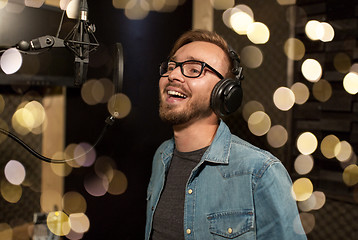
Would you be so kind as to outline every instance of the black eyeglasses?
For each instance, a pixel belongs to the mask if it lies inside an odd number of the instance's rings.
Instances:
[[[201,61],[195,60],[189,60],[182,62],[178,62],[171,60],[170,61],[164,62],[160,65],[160,76],[163,77],[168,77],[169,75],[176,67],[180,66],[181,72],[185,77],[191,78],[195,78],[199,77],[202,73],[205,67],[206,67],[214,73],[221,79],[225,78],[216,70],[212,67],[206,63]]]

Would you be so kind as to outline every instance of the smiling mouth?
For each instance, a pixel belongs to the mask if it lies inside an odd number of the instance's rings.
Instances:
[[[170,90],[166,92],[168,93],[167,94],[171,97],[179,98],[184,99],[188,98],[187,97],[187,96],[179,92],[171,90]]]

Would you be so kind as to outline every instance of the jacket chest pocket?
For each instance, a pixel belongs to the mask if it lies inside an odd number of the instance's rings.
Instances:
[[[252,239],[244,237],[244,235],[253,235],[254,223],[254,214],[253,210],[239,210],[241,211],[236,211],[213,213],[208,215],[207,218],[210,225],[209,229],[211,233],[214,237],[214,239],[233,239],[237,238],[244,239]],[[251,231],[251,234],[248,233]],[[243,238],[239,237],[242,236]]]

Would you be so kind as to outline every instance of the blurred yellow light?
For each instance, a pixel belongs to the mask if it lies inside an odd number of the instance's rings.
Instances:
[[[270,32],[268,27],[263,23],[259,22],[254,22],[250,24],[249,24],[247,28],[247,36],[251,42],[252,42],[255,44],[264,44],[268,42],[270,36]]]
[[[22,193],[23,192],[22,189],[21,185],[14,185],[10,183],[3,179],[2,181],[1,179],[0,191],[1,189],[1,194],[4,199],[5,200],[10,203],[16,203],[21,199]]]
[[[320,64],[317,60],[313,59],[306,59],[303,63],[301,67],[301,70],[303,75],[307,80],[311,82],[315,82],[319,81],[322,75],[322,68]]]
[[[339,147],[340,140],[334,135],[327,135],[322,141],[320,147],[322,153],[326,158],[330,159],[335,157],[335,150],[338,145]]]
[[[79,8],[80,0],[74,0],[70,1],[67,5],[66,12],[67,17],[71,19],[78,19],[79,12]]]
[[[44,4],[45,0],[25,0],[25,6],[29,7],[38,8],[39,8]]]
[[[254,46],[245,46],[241,51],[241,62],[246,66],[249,68],[257,68],[262,65],[263,60],[263,56],[262,52],[258,47]]]
[[[280,87],[274,92],[273,99],[275,106],[279,109],[283,111],[287,111],[290,109],[291,109],[295,102],[295,96],[291,89],[290,89],[286,87]]]
[[[310,38],[312,40],[319,40],[318,32],[321,25],[319,21],[315,20],[308,21],[305,27],[305,32],[308,38]]]
[[[247,33],[247,29],[249,25],[253,23],[254,20],[253,19],[250,15],[245,12],[243,12],[239,11],[241,12],[236,12],[230,16],[230,24],[236,33],[237,33],[241,35],[245,35]]]
[[[235,2],[234,0],[210,0],[211,5],[216,9],[219,10],[224,10],[230,8],[234,6]]]
[[[294,168],[297,173],[301,175],[303,175],[307,174],[312,171],[314,164],[314,160],[312,156],[310,155],[306,155],[300,154],[295,160],[294,164]]]
[[[334,31],[333,27],[328,23],[324,22],[321,22],[320,25],[321,26],[317,28],[317,35],[320,40],[324,42],[328,42],[333,40],[335,34]]]
[[[313,191],[313,185],[309,178],[298,178],[293,184],[292,189],[293,195],[297,202],[298,201],[304,201],[306,200],[312,195]]]
[[[114,7],[120,9],[118,8],[124,9],[126,6],[131,0],[112,0],[112,4]],[[158,2],[157,0],[156,2]]]
[[[281,5],[292,5],[296,4],[296,0],[277,0],[277,2]]]
[[[348,73],[351,67],[351,58],[345,53],[337,53],[334,57],[333,62],[335,69],[339,72],[344,73]]]
[[[284,51],[287,57],[292,60],[301,60],[305,54],[305,47],[302,41],[296,38],[288,38],[285,42],[284,47]]]
[[[281,147],[286,144],[286,143],[288,139],[288,135],[287,131],[283,126],[279,125],[276,125],[272,127],[271,128],[267,134],[267,140],[270,145],[275,148],[277,148]]]
[[[0,239],[7,240],[12,240],[13,238],[13,229],[6,223],[0,223]],[[1,5],[1,0],[0,3]]]
[[[269,130],[271,126],[271,120],[269,116],[264,112],[260,111],[257,111],[250,116],[248,120],[248,125],[249,129],[254,135],[258,136],[262,136],[266,134]]]
[[[85,199],[80,193],[72,191],[71,191],[64,194],[62,199],[63,209],[66,213],[70,214],[75,213],[85,213],[87,209],[87,203]]]
[[[124,193],[127,189],[128,185],[128,181],[126,176],[123,172],[118,170],[114,170],[114,175],[109,185],[108,192],[109,193],[113,195],[119,195]]]
[[[255,112],[260,111],[265,111],[264,107],[260,102],[253,100],[248,102],[243,106],[242,114],[245,121],[248,121],[249,117]]]
[[[315,216],[313,214],[304,212],[301,212],[299,215],[300,222],[304,230],[304,233],[301,233],[299,229],[300,229],[299,225],[294,226],[295,227],[297,226],[297,228],[294,228],[294,231],[299,234],[309,234],[314,228],[316,224]]]
[[[73,213],[69,215],[69,219],[70,225],[72,230],[78,233],[84,233],[88,231],[90,226],[90,222],[87,216],[83,213]]]
[[[342,176],[343,178],[343,182],[348,186],[353,186],[357,184],[358,182],[358,166],[356,164],[352,164],[348,166],[344,169],[344,171]]]
[[[150,9],[149,4],[147,1],[142,1],[132,0],[128,2],[125,7],[125,14],[128,19],[137,20],[144,19],[149,13]]]
[[[54,234],[58,236],[64,236],[70,232],[70,225],[68,216],[63,212],[62,211],[58,211],[56,212],[50,212],[47,217],[47,226],[50,231]]]
[[[337,144],[334,150],[334,153],[337,159],[338,160],[342,162],[348,161],[351,157],[353,154],[353,150],[351,145],[346,141],[342,141],[338,144]]]
[[[101,196],[105,195],[108,190],[109,184],[109,182],[107,178],[102,178],[98,176],[95,174],[89,174],[85,177],[84,182],[84,186],[86,190],[90,195],[98,197]]]
[[[331,85],[328,81],[324,79],[321,79],[317,82],[315,82],[312,88],[312,93],[315,98],[319,101],[321,102],[325,102],[329,100],[331,98],[332,94],[332,89]]]
[[[295,103],[298,104],[303,104],[308,100],[310,93],[308,87],[304,84],[300,82],[297,82],[293,84],[290,89],[291,89],[294,94],[295,98]]]
[[[304,155],[309,155],[313,153],[316,149],[318,145],[318,142],[316,136],[310,132],[304,132],[298,137],[297,142],[297,147],[300,153]]]
[[[8,1],[9,0],[1,0],[0,3],[0,9],[2,9],[7,5]]]
[[[127,95],[123,94],[124,93],[120,93],[112,96],[108,102],[107,106],[110,113],[110,114],[116,118],[120,118],[120,119],[125,117],[130,113],[131,109],[131,102]]]
[[[350,94],[355,95],[358,91],[358,74],[354,72],[350,72],[344,77],[343,82],[343,86],[346,91]]]

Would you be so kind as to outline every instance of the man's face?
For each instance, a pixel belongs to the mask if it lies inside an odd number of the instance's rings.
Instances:
[[[218,76],[207,68],[205,68],[200,76],[196,78],[189,78],[184,76],[179,66],[170,73],[168,77],[161,77],[159,83],[160,107],[159,112],[161,119],[174,125],[182,124],[208,117],[214,114],[210,107],[210,97],[212,90],[216,83],[220,80]],[[208,42],[196,41],[185,45],[178,49],[172,59],[177,62],[182,62],[188,60],[197,60],[205,62],[218,71],[221,75],[225,75],[227,67],[228,61],[224,52],[221,48],[214,44]]]

